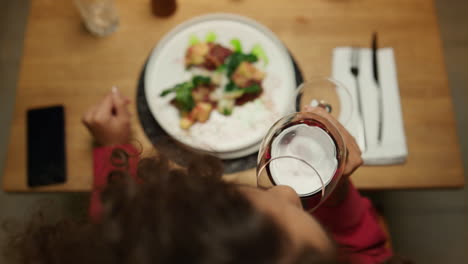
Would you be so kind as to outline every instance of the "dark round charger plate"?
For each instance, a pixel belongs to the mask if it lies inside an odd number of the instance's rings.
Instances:
[[[172,160],[183,166],[187,164],[190,155],[188,155],[190,151],[167,134],[158,123],[153,116],[150,110],[146,99],[144,85],[144,78],[147,64],[146,61],[139,78],[136,101],[138,116],[141,124],[146,135],[150,140],[154,146],[163,152],[171,152],[172,155],[168,155]],[[233,173],[242,171],[256,167],[258,151],[254,153],[243,157],[234,159],[222,160],[224,167],[224,173]],[[303,76],[299,67],[292,55],[290,54],[295,73],[296,83],[296,87],[300,85],[303,81]]]

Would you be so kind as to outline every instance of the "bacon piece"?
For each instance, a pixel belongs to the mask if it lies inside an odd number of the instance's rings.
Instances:
[[[259,92],[253,93],[245,93],[240,97],[235,100],[235,105],[242,105],[246,103],[254,100],[261,96],[261,95],[263,92],[263,88],[264,87],[260,86],[261,90]]]
[[[212,63],[216,68],[222,65],[227,58],[228,57],[233,53],[230,49],[226,48],[221,45],[217,44],[213,44],[209,43],[211,44],[209,52],[207,56],[206,55],[206,60]]]
[[[232,54],[231,50],[218,44],[210,43],[200,43],[190,46],[186,53],[185,62],[186,67],[194,66],[204,68],[208,70],[214,70],[218,67],[222,65],[226,59],[228,57]]]

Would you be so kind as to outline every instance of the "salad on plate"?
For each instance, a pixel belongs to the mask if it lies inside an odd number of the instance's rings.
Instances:
[[[260,45],[254,45],[250,52],[245,52],[239,39],[234,38],[230,42],[230,48],[216,42],[216,34],[208,33],[204,41],[200,41],[196,36],[192,35],[189,42],[189,46],[186,51],[184,62],[186,70],[192,74],[191,79],[164,90],[160,93],[160,97],[172,96],[171,103],[180,112],[180,127],[187,130],[197,122],[203,123],[209,120],[212,111],[217,111],[223,115],[227,116],[231,115],[235,108],[255,100],[261,96],[263,92],[262,82],[267,74],[261,69],[268,64],[268,59]]]

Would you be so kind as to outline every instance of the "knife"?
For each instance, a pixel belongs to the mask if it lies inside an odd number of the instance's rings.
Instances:
[[[373,33],[372,42],[372,55],[373,77],[376,84],[378,96],[378,137],[377,135],[378,144],[382,144],[383,124],[383,100],[382,89],[380,85],[379,78],[377,51],[378,51],[377,42],[377,33],[375,32]]]

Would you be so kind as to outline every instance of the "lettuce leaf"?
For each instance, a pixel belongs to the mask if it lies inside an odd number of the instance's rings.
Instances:
[[[189,45],[192,46],[197,44],[201,42],[200,41],[199,38],[195,35],[191,35],[189,41]]]
[[[209,43],[212,43],[216,41],[217,37],[217,35],[213,32],[209,32],[205,37],[205,41]]]
[[[232,46],[235,52],[242,53],[242,45],[239,39],[232,39],[230,42],[230,43]]]
[[[191,92],[193,88],[192,84],[188,82],[186,82],[175,86],[177,87],[175,100],[178,106],[184,111],[190,111],[195,107],[195,103],[192,96]]]
[[[227,72],[227,76],[230,77],[235,71],[240,64],[244,61],[246,61],[252,63],[258,61],[258,57],[253,54],[245,54],[238,52],[234,52],[234,53],[230,55],[227,59],[226,68]]]
[[[253,84],[255,85],[249,86],[243,89],[244,93],[256,93],[261,91],[261,87],[257,84]]]
[[[206,76],[197,75],[192,78],[192,80],[193,86],[196,87],[200,85],[206,84],[210,84],[211,82],[211,78]]]
[[[192,96],[192,90],[196,87],[200,85],[207,84],[211,84],[211,78],[206,76],[196,75],[189,81],[178,84],[171,88],[162,91],[160,95],[162,97],[174,92],[176,93],[175,100],[176,104],[184,111],[190,112],[195,106],[195,102]]]
[[[258,44],[254,45],[251,51],[251,53],[259,58],[264,62],[264,66],[268,65],[269,61],[268,57],[267,57],[265,52],[262,47]]]

